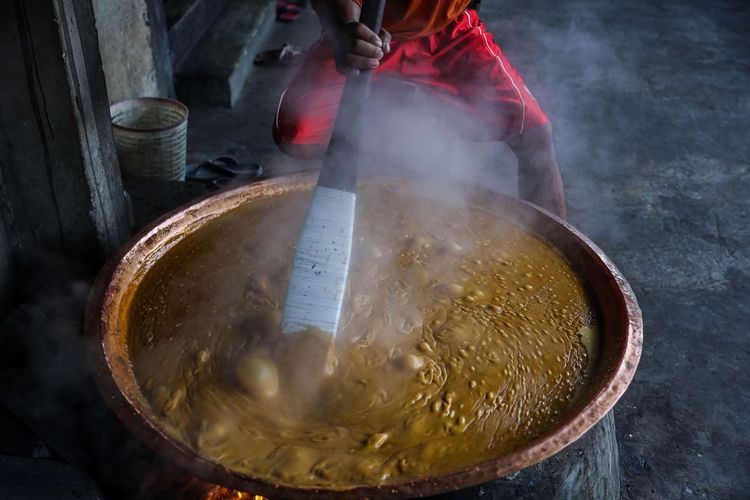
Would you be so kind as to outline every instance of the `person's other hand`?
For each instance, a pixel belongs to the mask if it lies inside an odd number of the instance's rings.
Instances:
[[[349,22],[341,25],[336,29],[329,33],[334,49],[337,71],[346,76],[356,76],[363,70],[372,70],[377,68],[385,54],[390,52],[391,34],[382,29],[379,36],[362,23],[356,22]]]

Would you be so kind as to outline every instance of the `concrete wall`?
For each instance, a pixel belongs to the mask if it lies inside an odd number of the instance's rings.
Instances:
[[[152,49],[152,35],[149,23],[149,8],[146,0],[93,0],[100,49],[110,103],[141,96],[159,96],[158,74]]]

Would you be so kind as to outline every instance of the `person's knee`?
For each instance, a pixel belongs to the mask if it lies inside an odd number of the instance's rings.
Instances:
[[[326,149],[326,144],[315,142],[316,137],[315,133],[316,129],[310,127],[305,118],[305,114],[300,114],[298,107],[287,101],[282,101],[274,121],[272,133],[274,141],[280,150],[287,155],[299,159],[305,160],[322,158]],[[302,139],[307,143],[298,143]]]
[[[294,142],[294,134],[288,133],[292,128],[288,126],[284,127],[279,127],[279,116],[277,116],[272,131],[272,135],[275,143],[280,150],[285,154],[291,157],[304,160],[317,158],[320,154],[320,145],[314,144],[300,144]]]
[[[323,157],[325,153],[325,145],[321,144],[298,144],[276,140],[276,143],[279,149],[285,154],[291,157],[303,160],[319,159]]]

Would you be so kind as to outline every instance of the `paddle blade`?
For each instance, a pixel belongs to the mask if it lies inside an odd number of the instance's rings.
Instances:
[[[332,336],[336,335],[345,292],[350,262],[355,215],[356,195],[351,192],[319,186],[315,190],[311,205],[296,250],[282,321],[282,333],[300,332],[312,328],[316,328]]]

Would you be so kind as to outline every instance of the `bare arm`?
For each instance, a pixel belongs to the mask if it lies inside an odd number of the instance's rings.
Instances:
[[[547,124],[527,130],[522,134],[506,141],[515,154],[518,160],[518,182],[519,194],[521,198],[532,202],[565,219],[567,215],[564,186],[560,172],[553,143],[551,126]]]
[[[361,8],[352,0],[312,0],[312,6],[318,15],[324,30],[333,44],[338,71],[346,76],[356,76],[362,70],[377,68],[384,54],[390,52],[390,45],[391,35],[384,30],[378,35],[359,22]]]

